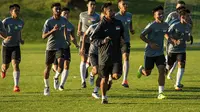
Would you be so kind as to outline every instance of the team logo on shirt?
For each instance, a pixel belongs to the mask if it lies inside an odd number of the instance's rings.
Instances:
[[[67,28],[67,31],[70,32],[73,30],[71,28]]]
[[[120,30],[120,26],[116,26],[116,30]]]
[[[18,27],[22,28],[22,25],[18,25]]]
[[[131,18],[127,18],[127,22],[130,22],[131,20]]]
[[[94,22],[97,20],[94,18],[90,18],[91,21]]]

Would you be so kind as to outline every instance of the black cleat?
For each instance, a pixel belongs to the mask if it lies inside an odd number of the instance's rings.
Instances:
[[[108,104],[108,100],[106,99],[102,99],[101,105],[102,104]]]
[[[86,82],[83,82],[81,87],[84,88],[86,88]]]

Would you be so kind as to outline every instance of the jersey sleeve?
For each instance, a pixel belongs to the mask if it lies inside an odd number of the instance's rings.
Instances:
[[[152,24],[150,22],[144,29],[141,34],[141,35],[145,36],[151,32],[152,30]]]
[[[50,28],[49,21],[47,20],[44,25],[43,28],[43,33],[46,33],[50,31]]]

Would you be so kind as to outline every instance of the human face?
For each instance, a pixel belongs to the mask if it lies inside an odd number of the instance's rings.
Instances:
[[[88,10],[88,11],[93,12],[95,11],[96,6],[96,2],[92,1],[91,1],[87,4]]]
[[[126,12],[128,9],[128,1],[122,1],[120,2],[119,2],[118,6],[121,11]]]
[[[188,23],[189,19],[189,15],[187,14],[185,15],[181,15],[180,18],[182,23]]]
[[[105,16],[107,19],[111,19],[114,18],[115,13],[114,12],[112,7],[110,6],[106,8],[105,9]]]
[[[18,17],[20,13],[20,9],[18,7],[14,7],[10,12],[11,16],[15,18],[17,18]]]
[[[58,16],[62,15],[61,14],[61,7],[59,6],[54,6],[52,9],[53,15]]]
[[[164,18],[164,15],[163,10],[159,10],[155,12],[154,15],[155,20],[157,20],[161,22],[163,22]]]
[[[61,16],[66,18],[67,20],[69,17],[70,12],[68,11],[62,11]]]

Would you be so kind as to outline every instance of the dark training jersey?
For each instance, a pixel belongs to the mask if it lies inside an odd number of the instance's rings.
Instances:
[[[94,41],[93,41],[96,46],[98,46],[98,53],[99,61],[99,65],[104,65],[109,64],[118,63],[122,61],[121,44],[121,38],[125,39],[124,38],[124,30],[123,25],[121,21],[113,18],[111,21],[109,21],[104,17],[97,27],[93,35]],[[111,39],[108,43],[104,44],[103,41],[103,40],[108,37],[112,38]]]

